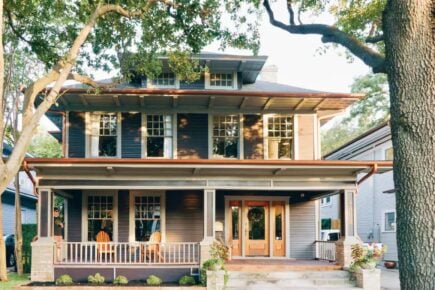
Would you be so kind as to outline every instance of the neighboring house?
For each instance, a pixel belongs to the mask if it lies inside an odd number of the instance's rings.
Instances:
[[[22,224],[36,224],[36,206],[37,198],[34,193],[34,187],[32,181],[24,171],[20,171],[19,176],[21,209],[22,217]],[[1,196],[3,221],[2,219],[3,227],[3,231],[4,235],[15,234],[15,185],[13,180],[8,186]],[[13,148],[5,142],[3,148],[3,158],[7,158],[11,153]]]
[[[388,248],[387,252],[384,256],[384,260],[390,260],[397,261],[396,228],[396,209],[393,176],[393,172],[389,171],[382,174],[373,175],[361,184],[358,188],[358,192],[356,200],[357,208],[357,229],[359,237],[365,242],[373,242],[385,244]],[[390,127],[388,121],[370,130],[354,139],[325,156],[326,160],[393,160],[393,154]],[[337,196],[330,196],[331,202],[321,207],[321,220],[337,219],[339,204]],[[361,174],[357,177],[361,178]]]
[[[196,82],[186,83],[168,70],[167,58],[162,58],[164,71],[158,78],[152,80],[137,75],[132,82],[112,89],[103,89],[97,94],[86,88],[66,87],[48,115],[60,129],[56,137],[64,143],[64,158],[27,158],[26,164],[37,171],[40,206],[38,241],[33,243],[32,280],[52,280],[67,272],[75,279],[85,279],[89,273],[99,272],[111,280],[115,274],[124,275],[131,279],[143,279],[152,273],[173,282],[183,274],[196,272],[201,264],[210,257],[209,249],[215,239],[221,239],[230,246],[233,260],[249,257],[315,259],[318,236],[318,202],[324,196],[339,192],[347,202],[344,211],[353,212],[356,172],[369,172],[376,164],[381,172],[391,169],[391,162],[321,161],[319,126],[363,96],[354,94],[327,93],[256,80],[267,58],[263,56],[246,56],[211,54],[202,54],[195,57],[209,69]],[[54,193],[67,199],[64,240],[53,254],[53,239],[52,202]],[[349,240],[355,236],[354,216],[347,214],[342,223],[342,236]],[[348,265],[349,260],[341,246],[337,259],[338,264]]]

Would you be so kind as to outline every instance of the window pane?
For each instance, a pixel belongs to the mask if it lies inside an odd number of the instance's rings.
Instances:
[[[112,157],[117,156],[117,137],[115,136],[100,136],[99,139],[99,156],[105,156]]]
[[[213,151],[213,155],[222,157],[231,158],[238,158],[239,132],[239,115],[227,115],[225,116],[213,116]]]
[[[135,235],[136,241],[149,241],[151,234],[156,231],[160,231],[160,197],[154,196],[144,196],[139,200],[135,198],[135,207],[137,211],[142,211],[143,215],[135,215]]]
[[[249,231],[249,239],[252,240],[264,240],[265,238],[265,208],[261,206],[257,207],[249,207],[248,209]]]
[[[283,221],[283,206],[281,205],[275,207],[275,240],[282,240],[283,238],[283,233],[282,229]]]
[[[388,231],[393,231],[395,230],[394,226],[395,220],[395,214],[394,212],[390,212],[385,214],[385,230]]]
[[[163,151],[164,145],[164,138],[162,137],[148,137],[147,140],[147,156],[150,157],[163,157],[164,155],[164,149]]]
[[[232,239],[234,240],[238,240],[239,238],[239,207],[237,206],[233,206],[232,209]]]
[[[102,230],[108,233],[111,240],[113,240],[113,196],[89,196],[88,199],[88,236],[87,234],[88,241],[95,241],[97,234]]]
[[[293,158],[293,116],[268,116],[268,130],[267,134],[268,142],[268,159],[289,159]]]

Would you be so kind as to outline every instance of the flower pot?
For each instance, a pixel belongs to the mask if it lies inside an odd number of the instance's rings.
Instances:
[[[387,269],[392,269],[396,268],[396,261],[386,261],[385,260],[384,265]]]
[[[366,262],[368,263],[361,264],[361,268],[364,269],[375,269],[376,267],[376,262]]]

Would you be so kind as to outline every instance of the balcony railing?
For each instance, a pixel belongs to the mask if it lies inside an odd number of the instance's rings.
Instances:
[[[54,249],[55,264],[65,265],[106,264],[149,265],[162,265],[166,264],[189,265],[199,265],[199,243],[159,243],[137,242],[124,243],[112,242],[62,242],[55,244]]]
[[[316,255],[316,259],[320,260],[335,261],[336,259],[335,255],[336,253],[336,249],[335,242],[333,241],[315,241]]]

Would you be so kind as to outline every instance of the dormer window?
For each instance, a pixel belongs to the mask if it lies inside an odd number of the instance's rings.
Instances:
[[[90,121],[91,134],[90,138],[91,148],[90,153],[91,157],[118,157],[119,155],[120,119],[117,113],[103,113],[99,114],[92,114]]]
[[[236,88],[237,79],[236,78],[236,74],[230,73],[208,73],[210,74],[206,74],[206,88],[211,89],[232,89]]]
[[[153,87],[158,88],[174,88],[178,87],[178,82],[175,74],[173,73],[163,73],[154,79],[150,80],[150,87],[153,88]]]

